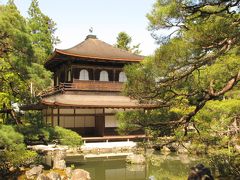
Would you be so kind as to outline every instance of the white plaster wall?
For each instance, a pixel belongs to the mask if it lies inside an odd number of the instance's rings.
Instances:
[[[118,127],[118,122],[116,116],[105,116],[105,127]]]
[[[74,121],[74,117],[72,116],[60,116],[60,126],[67,128],[80,127],[95,127],[95,117],[93,116],[76,116]],[[56,120],[56,126],[57,124],[57,118]]]
[[[47,124],[51,125],[51,116],[46,116],[47,120]]]
[[[55,114],[58,114],[58,109],[53,109],[53,113]]]
[[[84,127],[95,127],[95,117],[93,116],[85,116],[84,124],[85,122]]]
[[[73,128],[74,126],[74,117],[70,116],[65,116],[63,117],[64,121],[64,127],[69,128]]]
[[[106,108],[105,111],[105,113],[112,113],[123,112],[125,110],[121,108],[117,109]]]
[[[53,125],[56,126],[58,125],[58,121],[57,116],[54,116],[53,121]]]
[[[60,114],[74,114],[74,109],[60,109]]]
[[[95,112],[96,110],[96,114],[102,114],[103,113],[103,109],[96,109]]]
[[[95,109],[76,109],[76,114],[95,114]]]
[[[84,127],[84,120],[85,118],[81,116],[76,116],[75,119],[75,127]]]
[[[48,115],[50,115],[52,111],[51,112],[51,108],[49,108],[46,110]]]

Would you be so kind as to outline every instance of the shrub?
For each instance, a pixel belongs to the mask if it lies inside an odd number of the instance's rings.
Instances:
[[[210,165],[215,168],[218,172],[220,176],[225,177],[230,177],[228,176],[236,177],[240,177],[240,155],[237,153],[230,152],[226,149],[224,150],[212,151],[210,155]]]
[[[61,145],[78,146],[82,144],[82,139],[80,135],[73,131],[68,129],[63,128],[58,126],[54,127],[39,127],[35,125],[29,124],[25,124],[27,125],[18,126],[16,127],[17,131],[24,135],[24,138],[25,142],[29,142],[39,140],[39,135],[43,135],[45,140],[46,141],[51,142],[55,140],[58,140]]]
[[[0,152],[1,150],[0,157],[0,171],[4,173],[9,171],[7,170],[11,167],[18,167],[23,165],[27,165],[34,162],[37,158],[37,153],[33,151],[26,150],[25,144],[23,143],[24,139],[23,135],[15,131],[13,127],[11,126],[4,125],[0,125]]]
[[[83,142],[81,136],[75,132],[71,130],[67,129],[57,126],[54,128],[55,134],[55,138],[58,139],[60,144],[64,145],[73,146],[77,146],[82,145]]]
[[[54,128],[52,127],[39,127],[36,125],[28,124],[24,124],[26,125],[21,125],[16,127],[17,131],[24,135],[24,138],[25,142],[37,140],[39,139],[39,135],[43,135],[46,141],[50,141],[53,140],[54,136]]]

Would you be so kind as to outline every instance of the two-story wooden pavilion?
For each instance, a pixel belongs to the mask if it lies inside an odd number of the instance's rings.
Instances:
[[[104,42],[98,39],[93,35],[88,35],[83,42],[69,49],[63,50],[56,49],[52,55],[45,64],[46,68],[54,73],[54,88],[43,93],[41,102],[41,106],[45,121],[53,126],[60,126],[71,129],[79,133],[83,136],[93,136],[116,135],[116,128],[118,124],[116,117],[117,112],[135,109],[142,109],[151,108],[154,106],[140,104],[136,101],[122,95],[121,91],[126,80],[125,74],[123,70],[124,65],[132,63],[138,63],[145,57],[138,55],[136,55],[124,50],[119,49]]]

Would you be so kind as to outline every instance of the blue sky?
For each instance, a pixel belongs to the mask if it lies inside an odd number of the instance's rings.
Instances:
[[[149,31],[147,30],[148,22],[146,15],[150,11],[155,0],[39,0],[39,4],[42,12],[52,18],[57,24],[57,30],[56,34],[62,42],[55,47],[57,48],[64,49],[69,48],[84,40],[89,33],[89,28],[93,26],[93,34],[97,35],[98,38],[110,44],[115,44],[117,35],[121,31],[127,32],[133,39],[133,44],[141,43],[140,47],[143,55],[148,55],[153,53],[157,46]],[[27,10],[32,0],[15,0],[16,5],[24,16],[27,16]],[[5,3],[8,0],[0,0],[1,3]]]

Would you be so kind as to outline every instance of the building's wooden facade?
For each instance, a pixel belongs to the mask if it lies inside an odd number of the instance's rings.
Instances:
[[[43,110],[44,120],[49,124],[56,126],[56,125],[71,129],[79,133],[83,136],[95,136],[116,135],[116,128],[118,124],[116,117],[116,113],[120,111],[126,111],[138,108],[139,109],[152,108],[152,106],[139,104],[136,100],[132,100],[128,97],[122,95],[121,93],[126,77],[123,71],[124,65],[131,63],[138,63],[144,58],[142,57],[114,47],[104,42],[99,40],[94,35],[89,35],[83,42],[70,49],[64,50],[55,50],[50,59],[46,62],[45,67],[54,73],[54,87],[42,93],[41,107]]]

